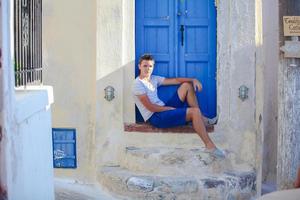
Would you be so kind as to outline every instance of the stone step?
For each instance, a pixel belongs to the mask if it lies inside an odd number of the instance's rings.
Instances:
[[[98,179],[102,185],[121,199],[136,200],[134,199],[142,200],[203,200],[209,199],[218,200],[228,200],[251,199],[254,194],[255,182],[256,176],[254,171],[235,171],[227,172],[217,175],[212,175],[208,174],[205,176],[200,177],[188,176],[164,176],[133,172],[117,166],[109,166],[101,168]]]
[[[186,175],[201,176],[208,173],[213,174],[217,174],[225,172],[230,170],[239,171],[244,170],[248,171],[252,171],[254,169],[250,165],[244,164],[236,164],[235,155],[231,152],[227,152],[226,159],[217,159],[210,155],[209,153],[205,152],[204,148],[190,149],[179,148],[159,147],[148,147],[144,148],[132,147],[126,147],[120,163],[121,166],[134,171],[149,173],[153,174],[168,175]]]
[[[157,128],[148,123],[124,123],[124,131],[129,133],[131,132],[150,133],[185,133],[187,134],[192,133],[196,133],[192,126],[192,125],[179,126],[172,128]],[[213,132],[214,130],[214,126],[212,125],[207,125],[206,127],[206,131],[209,132]]]

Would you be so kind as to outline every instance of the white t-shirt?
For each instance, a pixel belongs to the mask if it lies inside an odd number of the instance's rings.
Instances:
[[[147,95],[151,103],[154,104],[158,105],[163,106],[165,105],[163,101],[162,101],[158,98],[157,89],[162,83],[163,82],[165,78],[160,76],[151,75],[150,80],[150,82],[143,80],[142,80],[138,77],[135,79],[133,84],[132,91],[135,103],[137,106],[144,120],[146,121],[152,116],[153,112],[149,111],[142,103],[139,99],[138,95],[148,94]]]

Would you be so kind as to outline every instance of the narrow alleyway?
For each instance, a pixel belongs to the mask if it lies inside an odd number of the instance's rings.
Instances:
[[[100,186],[88,184],[82,184],[70,181],[59,179],[55,179],[55,200],[118,200],[110,196],[100,189]]]

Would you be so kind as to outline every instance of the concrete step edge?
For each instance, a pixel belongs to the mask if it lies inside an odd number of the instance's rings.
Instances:
[[[144,173],[138,173],[116,166],[101,167],[98,179],[100,183],[112,192],[118,195],[131,198],[132,199],[155,199],[164,196],[167,200],[168,198],[185,199],[199,199],[199,196],[204,199],[208,195],[215,195],[217,199],[224,199],[224,195],[227,195],[229,199],[233,196],[241,195],[242,194],[250,197],[254,193],[256,175],[254,171],[248,172],[227,172],[219,175],[213,174],[197,178],[190,176],[166,176],[152,175]]]

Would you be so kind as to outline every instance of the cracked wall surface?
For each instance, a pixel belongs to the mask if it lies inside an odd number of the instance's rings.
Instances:
[[[278,145],[277,168],[277,187],[280,189],[284,189],[291,188],[296,175],[297,170],[300,165],[300,126],[299,122],[300,110],[300,78],[299,80],[300,73],[300,63],[299,59],[291,58],[285,58],[281,52],[280,57],[280,63],[278,71],[278,99],[279,103],[278,114]],[[280,20],[282,16],[295,15],[299,15],[300,11],[300,6],[298,0],[290,0],[286,1],[280,0]],[[298,40],[298,38],[284,37],[283,32],[282,23],[280,23],[280,46],[284,45],[284,40]]]

